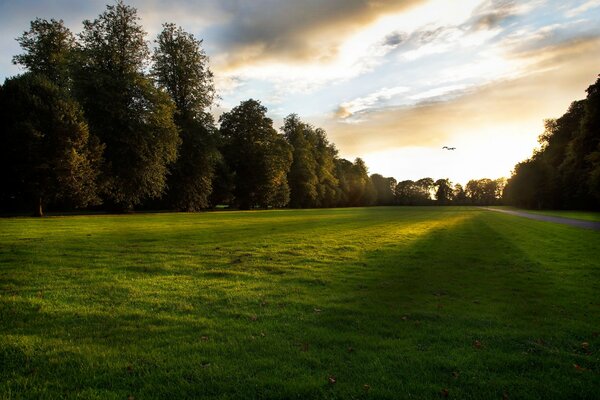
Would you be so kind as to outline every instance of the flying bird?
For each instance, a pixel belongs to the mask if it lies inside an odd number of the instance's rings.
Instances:
[[[442,149],[450,150],[454,150],[457,148],[453,147],[443,146]]]

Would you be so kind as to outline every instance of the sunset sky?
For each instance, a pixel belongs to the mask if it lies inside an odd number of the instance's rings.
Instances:
[[[164,22],[174,22],[203,40],[221,100],[214,112],[218,114],[251,97],[263,101],[278,128],[285,115],[296,112],[305,121],[324,128],[344,158],[363,157],[372,172],[402,179],[447,178],[464,184],[470,178],[509,176],[515,163],[531,155],[545,118],[559,117],[573,100],[584,98],[586,87],[593,83],[600,71],[600,0],[569,1],[385,0],[187,0],[132,0],[125,2],[136,7],[151,42]],[[107,1],[51,0],[0,0],[0,80],[20,72],[10,61],[20,50],[15,40],[35,17],[63,19],[74,32],[80,32],[83,19],[93,19],[104,10]],[[445,145],[457,147],[453,153],[440,149]]]

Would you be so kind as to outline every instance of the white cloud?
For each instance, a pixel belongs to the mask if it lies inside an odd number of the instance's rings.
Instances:
[[[429,100],[463,92],[468,86],[463,84],[459,84],[455,85],[452,85],[434,88],[411,96],[410,95],[409,99],[418,101],[423,100]]]
[[[377,106],[381,106],[386,101],[400,94],[408,92],[410,88],[402,86],[389,88],[385,87],[375,92],[363,97],[356,98],[350,101],[342,103],[338,111],[338,116],[342,118],[346,118],[356,113],[370,109]]]
[[[600,0],[590,0],[588,1],[583,3],[579,6],[573,9],[568,10],[565,14],[568,18],[572,18],[581,14],[587,11],[597,7],[600,7]]]

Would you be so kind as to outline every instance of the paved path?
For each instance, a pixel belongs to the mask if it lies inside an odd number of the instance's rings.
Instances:
[[[521,211],[500,209],[494,208],[482,207],[483,209],[514,215],[531,219],[562,224],[568,225],[576,227],[589,229],[596,230],[600,230],[600,222],[581,220],[569,218],[545,215],[537,214],[530,213]]]

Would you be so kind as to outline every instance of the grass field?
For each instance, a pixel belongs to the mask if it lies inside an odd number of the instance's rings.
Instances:
[[[398,207],[321,210],[77,216],[39,219],[22,218],[0,219],[0,398],[148,399],[152,398],[297,399],[407,398],[510,399],[538,398],[597,399],[600,393],[600,232],[530,220],[474,208]]]
[[[522,211],[530,213],[568,218],[591,221],[600,222],[600,212],[583,211],[573,210],[537,210],[521,209],[513,207],[497,207],[502,209]]]

